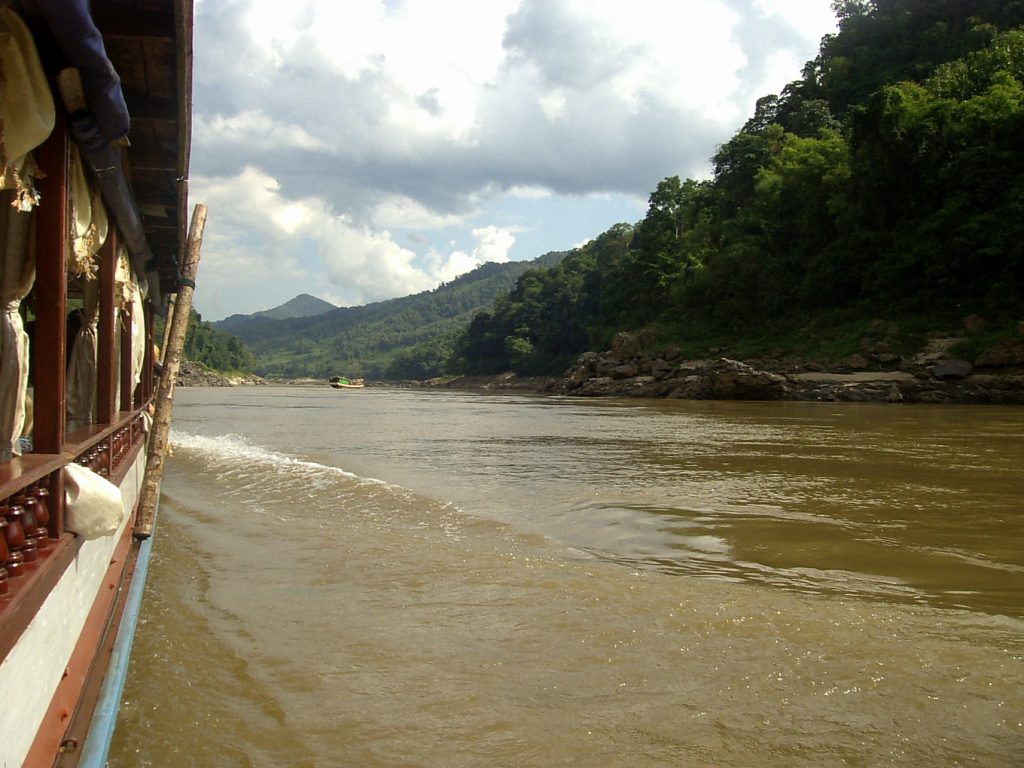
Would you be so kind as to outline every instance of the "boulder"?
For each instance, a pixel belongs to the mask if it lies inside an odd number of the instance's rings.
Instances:
[[[642,347],[641,340],[637,335],[624,332],[618,332],[613,338],[611,346],[611,354],[620,360],[624,360],[633,357],[641,351]]]
[[[630,379],[636,377],[638,374],[638,369],[636,365],[631,363],[614,366],[611,372],[612,376],[617,379]]]
[[[649,371],[652,376],[657,379],[662,379],[671,374],[674,370],[673,366],[663,358],[656,358],[650,362]]]
[[[1006,340],[984,351],[976,359],[974,364],[978,367],[1007,367],[1024,365],[1024,341],[1014,340]]]
[[[788,393],[787,380],[785,376],[756,369],[744,363],[726,358],[721,358],[711,364],[701,372],[697,396],[706,399],[761,400],[776,400],[785,398]]]
[[[942,362],[936,365],[931,368],[932,377],[942,380],[962,379],[970,375],[973,368],[970,362],[960,359],[955,359]]]
[[[850,369],[857,370],[864,370],[868,368],[869,364],[868,360],[863,355],[855,353],[846,358],[844,362]]]

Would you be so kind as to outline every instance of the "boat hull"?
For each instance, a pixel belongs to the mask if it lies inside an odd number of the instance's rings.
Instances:
[[[118,629],[115,619],[130,582],[139,545],[132,536],[134,515],[127,515],[115,535],[84,541],[71,538],[57,544],[74,549],[62,573],[0,666],[0,694],[6,702],[17,702],[18,717],[0,718],[0,766],[53,766],[55,755],[71,755],[85,748],[91,708],[83,705],[88,701],[95,703],[108,666],[104,651],[109,652]],[[126,509],[134,510],[146,465],[145,452],[140,450],[118,486]]]

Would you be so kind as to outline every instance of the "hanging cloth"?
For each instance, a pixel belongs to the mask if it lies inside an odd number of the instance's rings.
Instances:
[[[28,383],[29,365],[29,338],[25,331],[20,311],[21,302],[28,293],[35,279],[34,249],[29,247],[33,214],[20,211],[10,205],[1,205],[0,210],[0,245],[3,249],[0,277],[0,458],[8,458],[21,453],[18,441],[22,433],[25,419],[25,401]],[[0,196],[3,202],[7,202],[16,194],[6,190]]]
[[[15,190],[10,204],[22,211],[27,211],[39,203],[39,196],[34,187],[33,179],[37,171],[30,152],[44,142],[53,129],[55,118],[54,102],[30,32],[18,14],[10,8],[0,8],[0,189]]]
[[[0,249],[0,349],[0,458],[20,454],[18,441],[24,426],[29,367],[29,342],[20,313],[20,305],[35,279],[34,251],[30,246],[32,220],[29,213],[40,200],[32,182],[37,170],[30,153],[47,138],[53,129],[55,116],[53,99],[31,35],[20,16],[10,8],[0,8]]]
[[[99,281],[94,279],[85,279],[83,283],[83,320],[72,346],[67,375],[67,405],[66,410],[69,430],[92,424],[95,419],[97,395],[97,364],[99,297]]]
[[[108,233],[109,221],[99,188],[88,180],[78,147],[72,146],[70,151],[69,174],[69,236],[67,240],[66,266],[69,277],[81,277],[94,278],[98,272],[97,254]]]
[[[127,249],[119,242],[117,251],[118,257],[115,275],[115,302],[117,313],[117,323],[118,335],[114,345],[113,355],[115,362],[115,410],[130,410],[131,406],[130,400],[122,405],[121,400],[121,351],[120,334],[127,321],[128,310],[134,303],[134,296],[139,293]]]
[[[82,324],[73,340],[67,374],[67,399],[66,410],[69,428],[73,429],[93,423],[95,415],[97,375],[96,371],[99,303],[97,252],[108,235],[108,219],[99,190],[88,182],[77,148],[73,147],[70,156],[70,204],[68,249],[66,256],[69,279],[76,278],[80,280],[83,290],[83,311]]]

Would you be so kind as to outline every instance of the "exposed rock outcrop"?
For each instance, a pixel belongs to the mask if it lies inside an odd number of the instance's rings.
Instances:
[[[901,360],[883,341],[863,345],[855,360],[849,360],[842,372],[827,372],[820,364],[808,363],[786,373],[767,370],[724,357],[707,360],[680,360],[676,349],[664,350],[659,354],[641,351],[643,345],[617,337],[613,348],[603,353],[585,352],[562,377],[546,386],[547,391],[566,395],[739,400],[801,400],[871,402],[923,402],[1024,404],[1024,372],[1011,368],[998,373],[978,374],[969,361],[944,359],[942,354],[950,344],[939,344],[898,371],[883,369]]]
[[[249,385],[264,385],[267,383],[261,378],[254,375],[228,377],[205,368],[201,364],[186,360],[182,360],[179,370],[176,385],[186,387],[223,387]]]

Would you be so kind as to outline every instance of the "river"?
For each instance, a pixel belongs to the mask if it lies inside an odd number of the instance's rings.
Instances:
[[[147,595],[109,766],[140,766],[438,766],[988,766],[1024,765],[1024,408],[598,400],[412,390],[264,387],[179,390]]]

